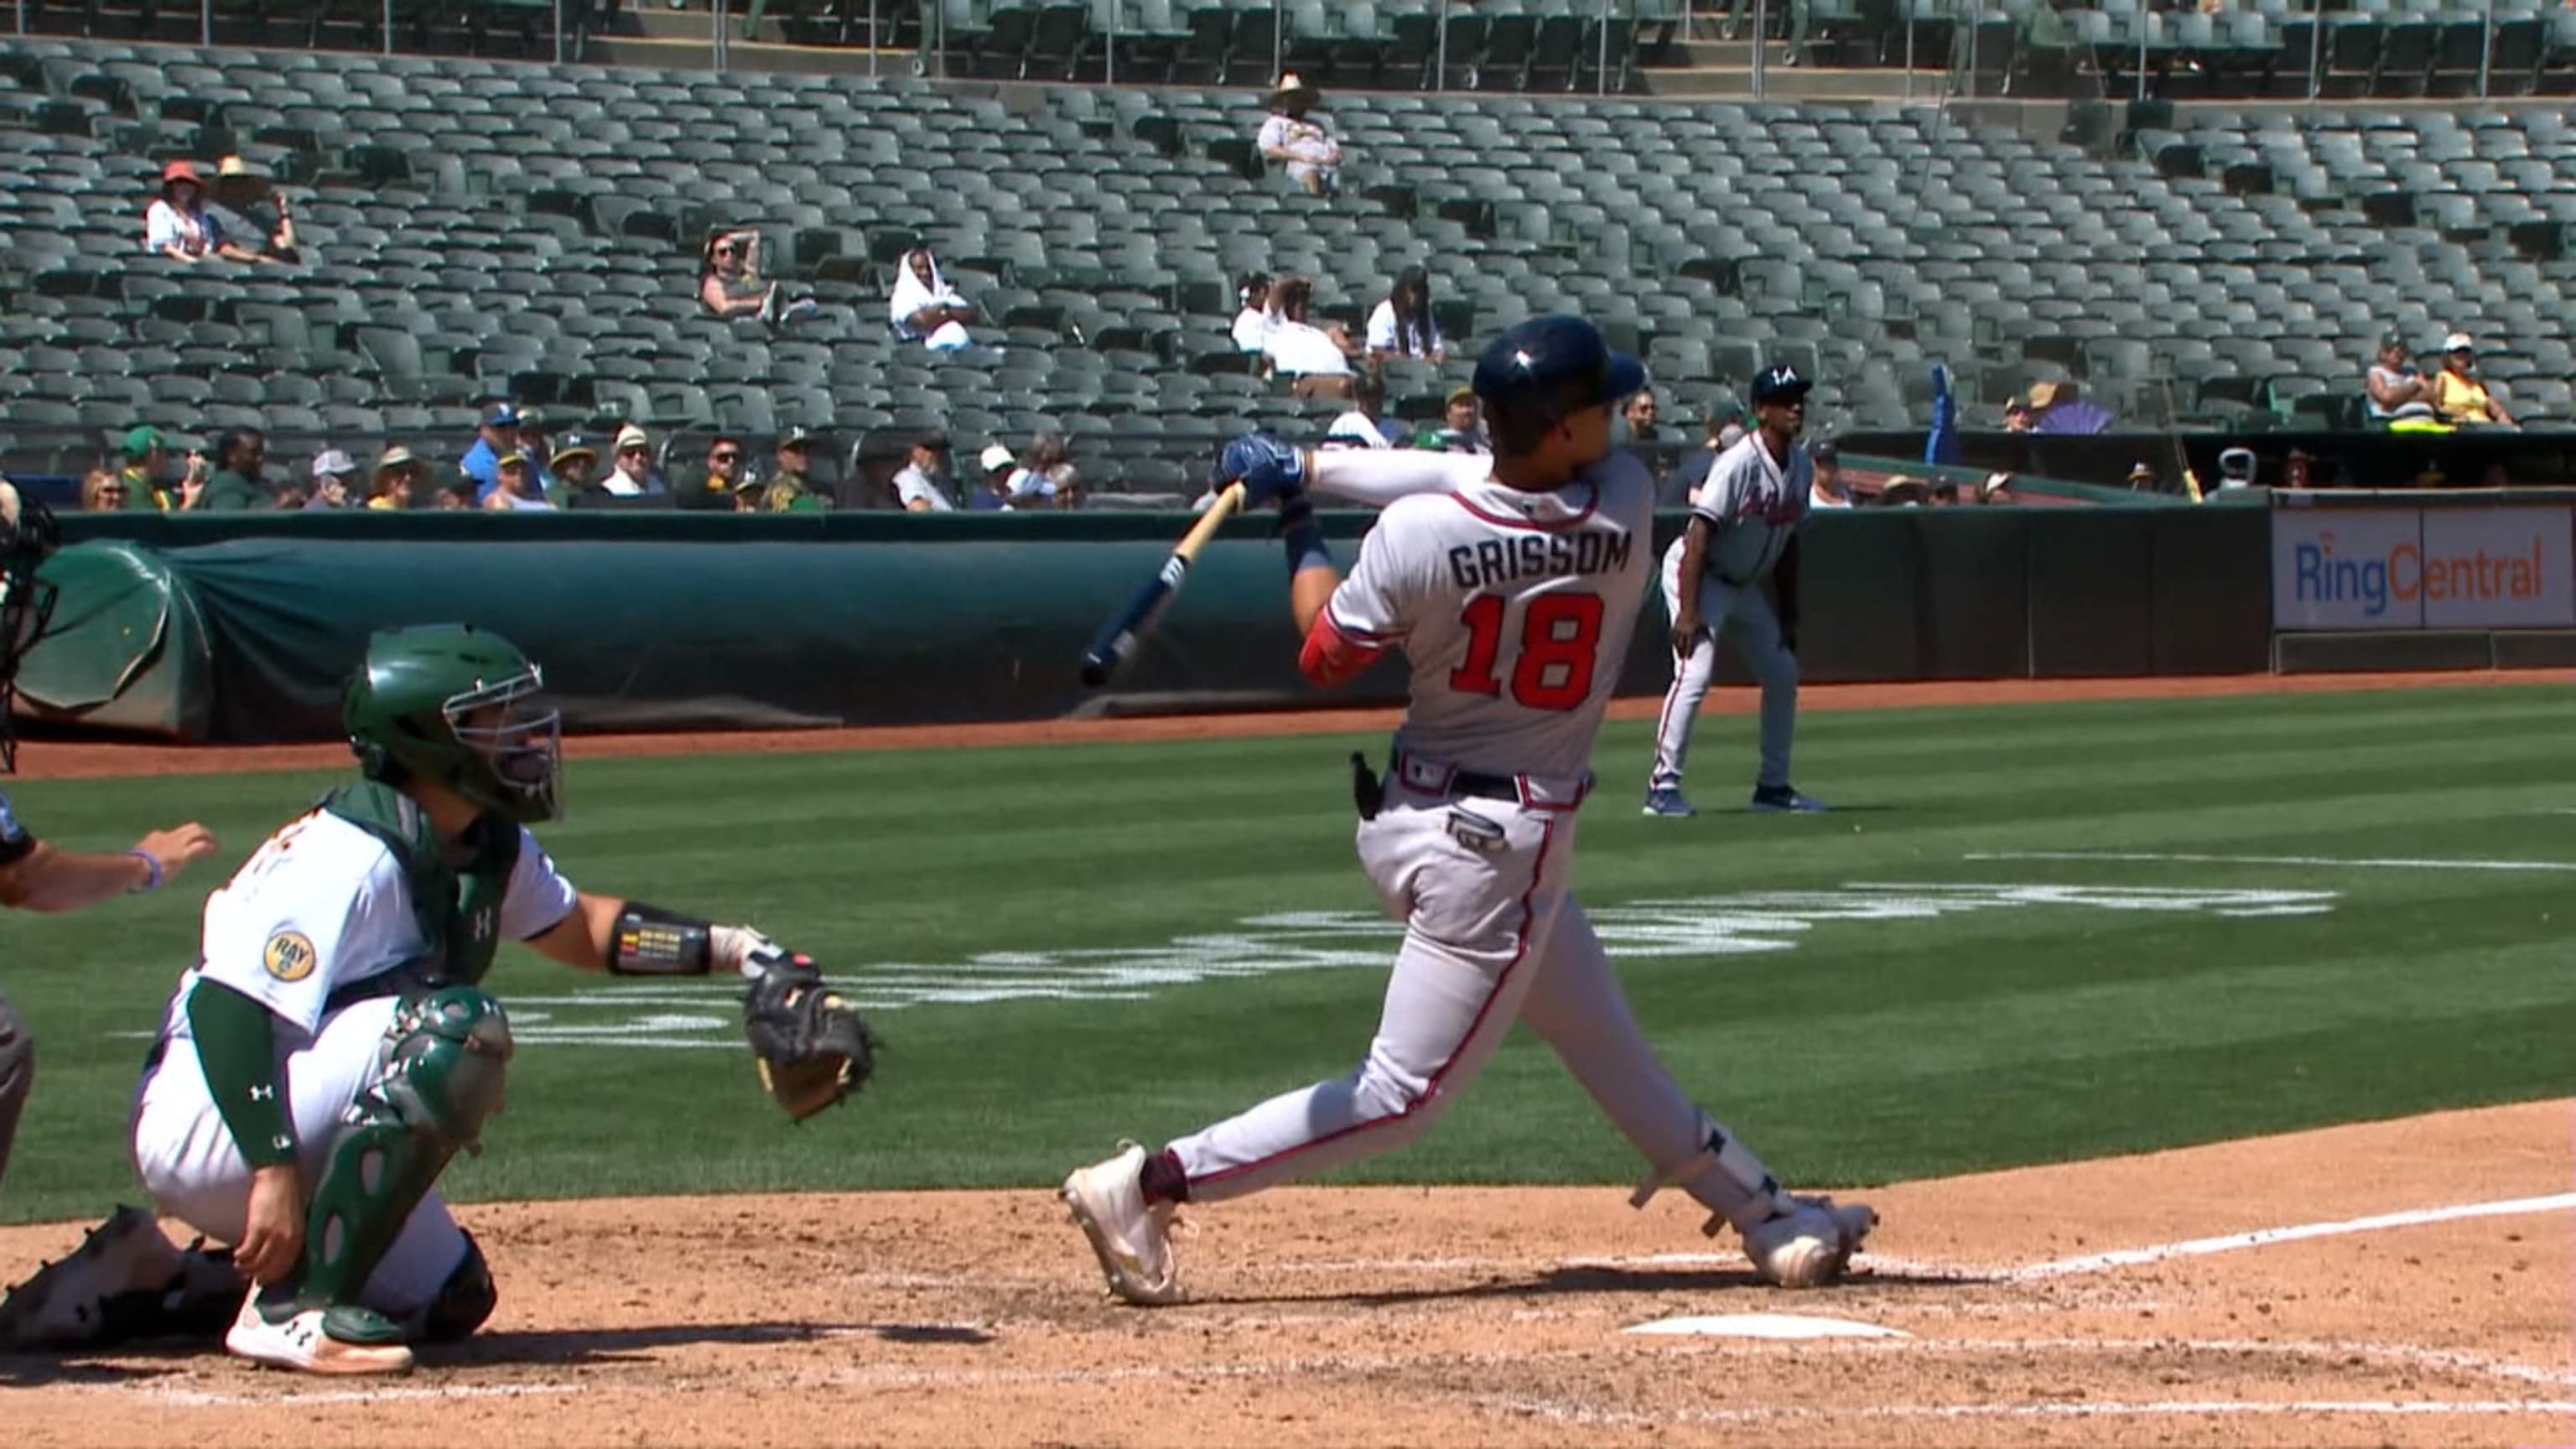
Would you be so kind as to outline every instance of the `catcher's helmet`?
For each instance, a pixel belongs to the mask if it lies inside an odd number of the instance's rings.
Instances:
[[[350,681],[344,700],[344,724],[365,775],[393,783],[415,778],[444,786],[476,804],[523,823],[553,818],[559,813],[556,789],[560,748],[560,713],[527,703],[542,687],[542,673],[519,649],[494,633],[451,623],[380,631],[371,638],[364,664]]]

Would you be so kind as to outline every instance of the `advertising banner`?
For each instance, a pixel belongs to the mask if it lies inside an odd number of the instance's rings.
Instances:
[[[2488,509],[2437,509],[2424,512],[2419,577],[2426,628],[2546,627],[2576,625],[2576,569],[2571,569],[2571,523],[2568,509],[2512,507]]]
[[[2275,509],[2272,514],[2274,627],[2279,630],[2418,629],[2425,623],[2422,599],[2412,586],[2421,545],[2421,511],[2414,509],[2301,509]]]
[[[2509,506],[2486,508],[2277,508],[2272,515],[2274,627],[2280,630],[2448,629],[2565,627],[2576,623],[2576,561],[2571,561],[2571,512],[2565,506]]]

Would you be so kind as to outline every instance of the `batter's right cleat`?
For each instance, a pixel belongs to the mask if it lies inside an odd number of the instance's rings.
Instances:
[[[1648,790],[1642,813],[1650,817],[1685,818],[1694,816],[1696,812],[1677,787],[1659,787]]]
[[[381,1313],[359,1306],[302,1307],[291,1294],[255,1289],[247,1296],[224,1342],[229,1353],[261,1364],[329,1376],[345,1376],[406,1373],[414,1366],[413,1353],[403,1342],[401,1330]],[[263,1305],[264,1296],[277,1301]]]
[[[0,1350],[73,1349],[104,1345],[126,1336],[127,1316],[117,1310],[138,1297],[150,1299],[183,1275],[183,1254],[163,1236],[153,1212],[122,1205],[101,1225],[88,1231],[79,1247],[59,1261],[44,1264],[34,1276],[11,1289],[0,1303]]]
[[[1114,1157],[1071,1173],[1059,1192],[1075,1224],[1083,1230],[1103,1270],[1109,1294],[1137,1306],[1160,1306],[1181,1302],[1183,1295],[1168,1234],[1174,1212],[1170,1204],[1147,1204],[1141,1180],[1147,1153],[1141,1145],[1128,1140]]]
[[[1778,1287],[1800,1289],[1826,1286],[1839,1280],[1877,1220],[1875,1212],[1863,1204],[1837,1204],[1827,1197],[1792,1197],[1792,1208],[1743,1232],[1746,1254],[1764,1281]]]
[[[1789,785],[1774,786],[1756,786],[1751,798],[1750,809],[1758,813],[1824,813],[1829,809],[1824,802],[1802,794]]]

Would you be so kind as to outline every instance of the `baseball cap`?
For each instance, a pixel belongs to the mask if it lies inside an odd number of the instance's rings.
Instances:
[[[2474,350],[2474,343],[2470,335],[2464,332],[2452,332],[2446,336],[2442,347],[2445,352],[2465,351]]]
[[[2382,334],[2379,345],[2383,348],[2392,347],[2407,348],[2408,344],[2404,334],[2392,329]]]
[[[1817,463],[1825,463],[1838,461],[1838,446],[1833,442],[1829,440],[1816,443],[1810,450],[1810,458]]]
[[[311,468],[312,476],[317,479],[327,476],[337,476],[344,477],[355,474],[358,470],[357,465],[345,451],[333,449],[320,453],[313,461]]]
[[[380,474],[386,470],[410,466],[416,462],[415,456],[405,447],[395,446],[386,449],[381,455],[376,465],[376,472]]]
[[[997,443],[985,447],[979,457],[979,464],[987,472],[1016,465],[1016,457],[1007,446]]]
[[[627,424],[621,428],[615,437],[614,446],[616,451],[622,452],[631,448],[650,448],[649,436],[642,427],[632,424]]]
[[[490,426],[515,426],[520,420],[520,416],[516,409],[508,402],[499,402],[491,405],[485,410],[484,423]]]
[[[947,433],[943,430],[931,430],[923,433],[915,441],[915,446],[929,449],[936,452],[946,452],[950,450],[951,442]]]
[[[1512,405],[1555,400],[1560,393],[1579,387],[1587,404],[1607,404],[1643,388],[1646,372],[1635,358],[1611,351],[1598,330],[1578,317],[1558,314],[1529,319],[1506,330],[1483,350],[1474,373],[1472,392],[1490,404]]]
[[[193,182],[201,181],[200,175],[193,163],[187,160],[174,160],[165,164],[161,174],[161,179],[165,186],[170,183],[183,180]]]
[[[1769,401],[1803,398],[1812,387],[1812,382],[1786,362],[1776,362],[1755,377],[1750,390],[1750,400],[1757,405]]]
[[[817,435],[802,427],[791,427],[781,437],[776,446],[781,449],[810,448]]]
[[[595,464],[597,460],[597,451],[578,434],[567,435],[549,460],[549,466],[559,470],[570,459],[579,458]]]
[[[125,432],[120,449],[128,459],[140,460],[146,457],[155,449],[163,446],[163,437],[157,429],[148,425],[138,425]]]
[[[1463,401],[1475,401],[1477,391],[1471,386],[1462,385],[1451,390],[1445,400],[1447,405],[1454,405]]]
[[[515,449],[502,453],[496,460],[496,468],[524,467],[527,461],[526,455],[521,451]]]

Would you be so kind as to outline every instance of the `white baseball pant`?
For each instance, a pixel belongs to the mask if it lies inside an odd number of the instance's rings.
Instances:
[[[137,1092],[130,1125],[133,1159],[147,1191],[161,1210],[218,1243],[238,1243],[245,1229],[251,1173],[212,1099],[192,1039],[169,1040],[159,1064],[146,1074]],[[314,1040],[287,1055],[280,1077],[290,1100],[302,1184],[308,1195],[319,1177],[346,1110],[379,1077],[382,1041],[400,1001],[388,996],[351,1004],[326,1018]],[[467,1254],[466,1239],[434,1190],[417,1206],[367,1283],[364,1304],[401,1322],[432,1302]]]
[[[1790,764],[1797,705],[1798,671],[1795,658],[1784,645],[1778,620],[1759,585],[1736,587],[1704,571],[1699,598],[1699,614],[1703,627],[1689,655],[1678,659],[1658,723],[1656,753],[1649,789],[1677,788],[1682,781],[1692,730],[1716,667],[1716,634],[1723,633],[1760,685],[1758,788],[1786,787],[1791,784]],[[1666,549],[1660,576],[1668,620],[1679,615],[1679,544]]]
[[[1377,818],[1358,827],[1360,861],[1390,912],[1408,925],[1388,984],[1379,1028],[1361,1064],[1348,1075],[1286,1093],[1169,1145],[1187,1174],[1192,1202],[1233,1199],[1404,1145],[1426,1130],[1478,1073],[1518,1019],[1528,1023],[1661,1177],[1692,1163],[1706,1147],[1707,1120],[1644,1041],[1600,942],[1568,889],[1581,783],[1525,780],[1523,804],[1477,798],[1453,801],[1417,782],[1445,778],[1443,769],[1405,762]],[[1710,1164],[1676,1184],[1742,1228],[1774,1211],[1736,1179]],[[1493,851],[1473,849],[1450,823],[1453,810],[1464,810],[1500,829]]]

